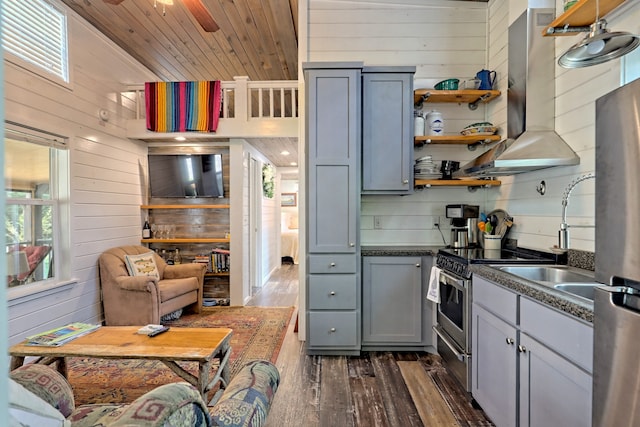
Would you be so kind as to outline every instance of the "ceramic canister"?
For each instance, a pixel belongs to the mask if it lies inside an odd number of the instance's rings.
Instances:
[[[425,120],[423,116],[417,111],[415,112],[414,113],[414,136],[424,136],[425,134]]]
[[[444,135],[444,124],[441,113],[434,110],[429,112],[426,116],[425,134],[430,135]]]

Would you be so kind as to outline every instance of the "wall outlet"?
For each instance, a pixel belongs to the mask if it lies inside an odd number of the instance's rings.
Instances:
[[[374,229],[382,229],[381,218],[380,216],[374,216]]]

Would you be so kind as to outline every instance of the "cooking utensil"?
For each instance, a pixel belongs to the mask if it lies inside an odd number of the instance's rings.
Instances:
[[[451,78],[452,79],[447,79],[437,83],[434,87],[437,90],[457,90],[458,88],[459,83],[459,79]]]

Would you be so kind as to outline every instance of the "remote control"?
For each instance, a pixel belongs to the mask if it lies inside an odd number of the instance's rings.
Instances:
[[[159,329],[148,334],[149,337],[153,337],[164,332],[168,331],[171,328],[167,326],[168,327],[164,327],[161,329]]]

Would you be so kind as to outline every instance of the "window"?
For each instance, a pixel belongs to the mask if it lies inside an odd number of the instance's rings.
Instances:
[[[29,69],[44,69],[47,73],[46,77],[54,77],[65,83],[69,82],[66,15],[63,10],[44,0],[33,0],[25,1],[11,0],[4,1],[2,6],[3,30],[3,46],[8,53],[20,59],[17,61],[9,56],[9,59]]]
[[[7,287],[12,288],[53,279],[60,279],[56,266],[56,254],[60,253],[61,246],[60,231],[61,218],[67,218],[60,210],[60,201],[68,192],[60,185],[67,181],[66,167],[68,154],[64,138],[41,133],[31,130],[8,125],[5,131],[5,192],[6,206],[5,215],[7,270]]]

